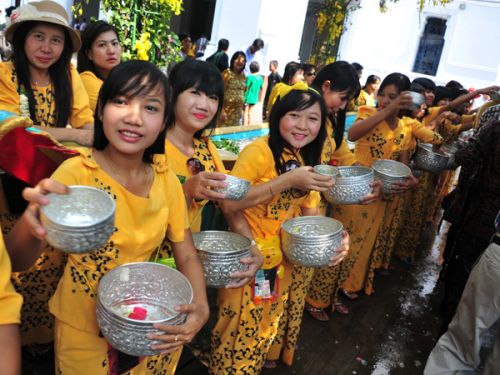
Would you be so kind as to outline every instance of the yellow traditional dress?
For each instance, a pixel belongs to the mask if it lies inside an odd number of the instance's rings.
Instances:
[[[246,87],[246,78],[244,72],[238,73],[233,72],[229,67],[222,74],[224,82],[224,105],[223,109],[225,116],[224,121],[219,122],[219,126],[236,126],[241,125],[241,120],[243,115],[244,103],[244,95]]]
[[[392,216],[389,217],[392,209],[396,209],[398,204],[398,197],[391,197],[389,202],[385,201],[377,202],[367,206],[367,214],[372,225],[371,230],[364,239],[363,247],[359,253],[354,266],[344,287],[351,292],[357,292],[364,288],[365,293],[369,295],[372,291],[374,272],[373,274],[374,267],[380,263],[384,254],[380,250],[376,251],[375,246],[377,236],[381,234],[381,231],[387,231],[387,228],[383,227],[384,215],[388,227],[392,221]],[[395,129],[391,129],[389,125],[384,121],[379,124],[367,134],[357,141],[355,149],[355,155],[357,160],[361,165],[370,166],[378,159],[386,159],[399,160],[403,151],[407,149],[410,138],[410,133],[408,127],[404,126],[400,118]],[[377,110],[370,107],[364,106],[359,109],[357,120],[363,120],[377,113]]]
[[[95,112],[97,104],[99,92],[101,87],[103,83],[103,80],[97,77],[93,72],[89,71],[85,71],[80,73],[80,77],[83,84],[88,95],[90,109]]]
[[[212,350],[209,369],[211,374],[259,374],[266,358],[271,359],[268,355],[271,345],[279,332],[279,324],[283,314],[287,314],[287,326],[295,325],[298,331],[303,311],[289,310],[285,312],[290,295],[296,293],[305,297],[306,290],[292,289],[292,277],[293,267],[282,255],[279,245],[279,232],[281,223],[297,214],[297,207],[308,208],[317,207],[321,198],[317,192],[311,192],[300,198],[293,198],[291,190],[286,190],[271,199],[268,203],[258,205],[244,210],[244,215],[256,240],[260,244],[266,243],[275,245],[265,247],[259,246],[264,256],[264,267],[269,270],[281,264],[285,269],[280,279],[276,297],[273,301],[254,302],[252,298],[253,285],[250,284],[238,289],[220,289],[219,294],[219,313],[217,322],[212,332]],[[268,144],[268,137],[262,137],[253,142],[244,149],[236,162],[231,174],[248,180],[253,184],[265,183],[277,177],[273,155]],[[283,163],[296,157],[286,152],[282,155]],[[285,343],[285,350],[289,348]]]
[[[34,343],[48,343],[53,341],[53,317],[48,311],[47,303],[54,292],[63,269],[66,255],[52,249],[42,253],[35,263],[29,270],[19,273],[13,273],[12,281],[17,291],[23,295],[24,301],[22,309],[21,338],[23,345]],[[88,97],[79,75],[75,68],[70,66],[72,93],[72,106],[68,122],[74,128],[79,128],[94,121],[93,115],[88,103]],[[16,73],[11,62],[0,63],[0,109],[23,115],[21,109],[20,98],[22,91],[18,86]],[[33,87],[36,104],[35,118],[31,118],[35,126],[54,127],[56,120],[55,100],[52,86],[34,86]],[[17,216],[10,213],[5,204],[0,204],[0,220],[4,233],[8,233],[17,220]],[[3,191],[0,192],[3,197]]]
[[[2,234],[0,230],[0,325],[20,324],[21,314],[22,297],[20,294],[16,293],[10,281],[11,267],[9,256],[5,248]]]
[[[358,97],[355,102],[357,108],[364,106],[375,107],[375,99],[374,95],[371,95],[363,89],[362,89]]]
[[[109,194],[116,201],[115,231],[105,246],[94,252],[85,254],[70,254],[63,275],[49,304],[51,313],[55,316],[55,343],[56,371],[65,374],[110,374],[110,348],[107,342],[99,333],[96,318],[96,293],[100,278],[114,268],[122,264],[145,261],[158,251],[165,237],[174,242],[183,242],[184,232],[188,227],[184,195],[177,177],[167,166],[164,155],[155,155],[155,161],[153,165],[154,178],[148,198],[135,195],[130,192],[102,170],[93,157],[91,149],[81,149],[81,155],[67,160],[57,169],[52,178],[67,185],[82,185],[95,187]],[[173,374],[181,351],[179,350],[171,355],[146,357],[131,373],[136,374]]]

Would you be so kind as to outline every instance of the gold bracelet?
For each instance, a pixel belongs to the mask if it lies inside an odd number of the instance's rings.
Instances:
[[[271,195],[272,196],[274,196],[275,195],[272,189],[272,185],[270,181],[269,184],[269,191]]]

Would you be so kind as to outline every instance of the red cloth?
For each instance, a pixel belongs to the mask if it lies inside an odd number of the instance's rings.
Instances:
[[[32,133],[23,128],[15,128],[3,136],[0,140],[0,168],[11,175],[33,186],[37,184],[41,179],[49,177],[65,159],[78,155],[78,151],[69,149],[57,144],[49,137],[43,133]]]

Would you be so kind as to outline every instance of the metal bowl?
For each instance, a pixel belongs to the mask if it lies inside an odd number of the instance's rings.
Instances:
[[[338,168],[339,174],[336,178],[336,182],[332,189],[322,193],[327,201],[334,204],[341,204],[345,205],[352,204],[359,204],[361,199],[372,191],[371,183],[374,181],[374,173],[371,168],[360,166],[345,166]]]
[[[449,160],[449,156],[443,153],[436,152],[432,150],[432,144],[419,143],[417,146],[417,150],[414,156],[415,163],[418,168],[429,172],[436,173],[446,169]]]
[[[408,166],[403,163],[397,161],[385,159],[379,159],[373,163],[372,167],[375,173],[375,177],[382,181],[383,185],[383,193],[390,193],[392,189],[394,183],[398,183],[402,182],[411,174],[411,170]]]
[[[410,91],[409,94],[412,98],[412,103],[410,107],[408,108],[413,111],[414,111],[419,109],[421,105],[425,103],[425,97],[421,94],[417,92]]]
[[[201,262],[204,270],[207,286],[217,288],[222,288],[235,281],[230,276],[231,273],[237,271],[244,271],[248,270],[248,265],[241,263],[241,259],[250,256],[250,250],[251,242],[248,238],[233,232],[221,231],[202,231],[204,232],[193,233],[193,239]]]
[[[54,247],[69,253],[82,253],[95,250],[106,244],[113,232],[116,206],[112,197],[100,189],[86,186],[69,186],[69,194],[63,195],[53,193],[48,194],[49,204],[41,208],[41,220],[47,232],[46,241]]]
[[[320,267],[327,266],[331,257],[335,255],[341,245],[343,224],[334,219],[320,216],[304,216],[288,220],[281,225],[281,238],[283,251],[287,258],[293,263],[301,266],[310,267]]]
[[[214,190],[217,192],[226,194],[225,199],[238,201],[244,198],[248,192],[250,185],[250,181],[226,174],[226,178],[224,181],[228,185],[223,188],[215,188]]]
[[[314,172],[324,175],[333,177],[334,178],[338,176],[339,172],[339,168],[337,167],[324,164],[320,164],[313,167]]]
[[[120,351],[133,356],[146,356],[158,354],[158,351],[153,350],[149,347],[157,342],[147,338],[148,333],[160,333],[152,324],[157,323],[171,325],[180,325],[186,320],[186,313],[179,313],[174,310],[175,306],[182,304],[191,304],[193,297],[193,289],[187,278],[177,270],[157,263],[147,262],[138,262],[122,265],[115,268],[102,277],[98,287],[96,312],[98,325],[102,333],[110,345]],[[135,307],[140,307],[148,312],[145,320],[137,320],[129,317],[129,314]]]

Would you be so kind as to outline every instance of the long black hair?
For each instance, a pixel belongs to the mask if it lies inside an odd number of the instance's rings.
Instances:
[[[85,71],[89,71],[93,72],[96,76],[104,80],[104,78],[99,73],[93,61],[89,59],[88,55],[94,42],[101,34],[109,31],[113,31],[119,42],[119,35],[115,27],[104,21],[98,21],[92,23],[86,27],[81,36],[82,45],[78,53],[77,62],[77,68],[80,73]]]
[[[216,66],[210,63],[193,59],[187,59],[175,65],[170,74],[170,82],[172,90],[171,101],[171,110],[167,122],[167,128],[173,127],[175,123],[175,108],[179,95],[186,90],[193,88],[204,93],[208,96],[215,95],[218,99],[218,106],[217,111],[213,118],[206,126],[195,133],[193,136],[199,139],[205,130],[215,128],[220,114],[223,107],[224,97],[224,85],[222,77]]]
[[[269,124],[269,140],[268,142],[274,158],[276,171],[280,175],[283,163],[282,155],[285,148],[294,153],[293,148],[282,137],[280,131],[280,121],[289,111],[302,111],[312,106],[316,103],[319,103],[321,111],[321,124],[319,132],[316,138],[310,143],[301,148],[299,152],[305,164],[309,166],[320,164],[320,160],[323,144],[326,138],[326,126],[327,110],[323,99],[319,93],[312,89],[305,90],[292,90],[282,98],[278,98],[271,110]]]
[[[354,67],[349,63],[345,61],[337,61],[327,65],[318,72],[311,86],[319,92],[322,92],[322,87],[325,81],[329,81],[331,86],[328,88],[332,91],[341,92],[345,91],[350,99],[358,97],[361,89],[358,75]],[[331,113],[327,114],[333,126],[333,134],[337,149],[339,148],[343,140],[345,127],[346,109],[344,108],[335,114]]]
[[[14,32],[12,43],[13,50],[12,59],[13,64],[17,77],[19,91],[22,86],[28,99],[31,120],[32,119],[37,126],[36,119],[36,103],[31,82],[31,78],[29,68],[29,62],[25,52],[25,44],[29,31],[38,24],[45,24],[54,27],[59,27],[64,33],[64,46],[60,58],[49,67],[49,73],[54,92],[55,110],[55,126],[63,128],[68,124],[68,120],[70,116],[73,100],[70,66],[72,51],[71,39],[68,32],[64,27],[49,23],[33,21],[28,21],[22,23]]]
[[[295,62],[291,62],[287,63],[285,67],[284,72],[282,79],[282,82],[287,83],[285,84],[292,85],[291,81],[293,77],[297,72],[301,70],[303,71],[304,69],[302,64]]]
[[[232,56],[230,60],[230,63],[229,68],[234,72],[240,74],[245,69],[246,63],[246,56],[244,52],[242,51],[236,51]],[[245,63],[243,67],[239,72],[235,72],[233,69],[234,62],[235,62],[238,57],[240,57],[240,56],[244,57],[245,61]]]
[[[102,150],[108,145],[109,141],[105,135],[101,118],[102,113],[106,104],[121,96],[128,98],[132,98],[150,93],[160,91],[165,100],[165,104],[164,123],[166,124],[169,107],[169,85],[167,77],[153,64],[142,60],[132,60],[118,65],[112,69],[108,77],[104,82],[100,90],[97,106],[95,113],[94,134],[93,147],[98,150]],[[154,143],[145,150],[143,157],[143,161],[151,164],[154,154],[163,154],[166,134],[166,126],[165,126],[158,136]]]

